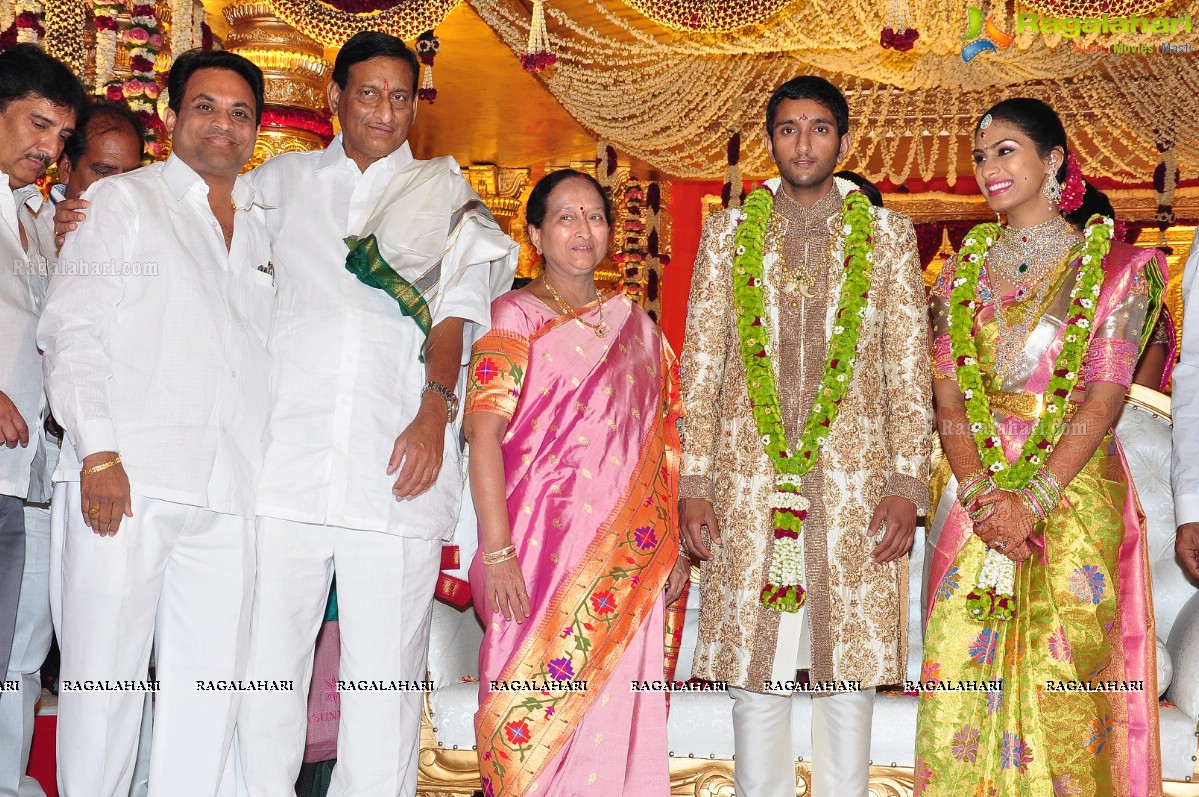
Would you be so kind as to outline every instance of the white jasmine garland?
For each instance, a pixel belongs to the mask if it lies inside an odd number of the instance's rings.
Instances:
[[[799,493],[779,491],[771,492],[769,500],[769,506],[773,509],[786,509],[794,511],[807,511],[810,507],[810,501]]]

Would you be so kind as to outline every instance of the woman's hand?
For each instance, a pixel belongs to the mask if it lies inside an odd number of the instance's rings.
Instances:
[[[530,615],[529,599],[524,578],[516,557],[491,565],[484,565],[484,573],[487,591],[493,613],[501,612],[506,620],[514,619],[519,624]]]
[[[667,607],[672,605],[681,595],[691,575],[691,561],[687,553],[680,551],[675,564],[667,579],[664,593]]]
[[[988,513],[974,524],[974,533],[989,546],[1016,562],[1025,561],[1031,554],[1027,540],[1034,530],[1037,520],[1020,496],[1013,492],[996,489],[985,494],[976,501],[976,507],[988,508]]]

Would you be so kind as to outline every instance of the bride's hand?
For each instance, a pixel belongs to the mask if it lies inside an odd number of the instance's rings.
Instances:
[[[506,620],[515,619],[518,624],[530,616],[529,601],[525,581],[516,557],[491,565],[484,565],[484,572],[487,590],[493,612],[501,612]]]
[[[691,560],[685,552],[681,551],[667,579],[664,593],[667,607],[673,604],[681,595],[691,575]]]
[[[1020,562],[1030,558],[1031,552],[1027,540],[1035,529],[1036,518],[1017,494],[1006,490],[994,490],[980,497],[977,502],[978,507],[990,507],[991,511],[974,524],[974,533],[988,545],[1013,561]]]

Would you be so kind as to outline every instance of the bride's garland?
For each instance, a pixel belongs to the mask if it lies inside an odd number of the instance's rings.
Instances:
[[[873,222],[870,203],[860,191],[851,191],[844,199],[842,215],[846,274],[839,298],[824,373],[796,451],[787,442],[770,353],[770,333],[763,293],[764,273],[763,260],[765,236],[775,197],[768,188],[758,188],[747,197],[734,238],[736,252],[733,262],[733,295],[740,346],[753,413],[767,455],[774,466],[776,490],[770,496],[775,540],[767,580],[760,597],[764,605],[776,611],[796,612],[805,602],[802,532],[810,502],[798,492],[802,476],[814,467],[852,378],[862,319],[866,311],[872,266]]]
[[[1098,299],[1104,275],[1103,262],[1111,247],[1114,225],[1111,219],[1096,215],[1087,222],[1084,247],[1071,296],[1061,350],[1056,359],[1046,390],[1044,412],[1027,438],[1019,459],[1009,463],[999,438],[979,366],[974,331],[978,281],[986,255],[1002,231],[996,223],[979,224],[971,230],[958,254],[950,299],[950,343],[958,384],[964,397],[971,432],[985,468],[997,488],[1017,492],[1024,489],[1043,466],[1052,451],[1064,417],[1063,410],[1078,381],[1080,368],[1089,346]],[[1009,619],[1014,613],[1014,562],[993,549],[988,549],[974,589],[967,595],[967,614],[976,619]]]

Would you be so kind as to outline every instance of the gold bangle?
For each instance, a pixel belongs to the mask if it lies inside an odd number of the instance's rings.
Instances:
[[[500,563],[516,557],[516,546],[511,544],[494,552],[482,552],[481,557],[484,565],[491,565]]]
[[[118,455],[113,458],[98,465],[81,470],[81,475],[91,475],[108,469],[122,462],[121,457]]]

